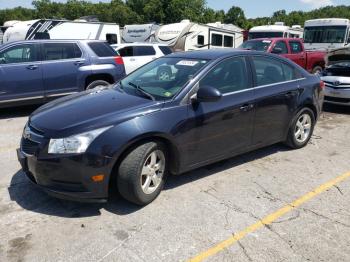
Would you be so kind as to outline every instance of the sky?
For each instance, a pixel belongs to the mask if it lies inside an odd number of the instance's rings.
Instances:
[[[208,6],[214,9],[224,9],[226,12],[231,6],[235,5],[241,7],[245,13],[248,18],[252,18],[264,16],[271,16],[274,11],[284,9],[288,12],[296,10],[300,10],[307,11],[316,8],[328,5],[348,5],[350,4],[349,0],[284,0],[280,1],[276,0],[213,0],[207,0]],[[32,7],[31,4],[32,0],[0,0],[0,9],[16,7],[17,6],[28,7]],[[92,2],[109,2],[109,0],[89,0]],[[59,2],[63,2],[66,0],[54,0]]]

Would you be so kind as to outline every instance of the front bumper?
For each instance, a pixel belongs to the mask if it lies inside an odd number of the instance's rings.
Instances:
[[[106,202],[108,197],[109,181],[109,175],[112,171],[109,167],[110,159],[103,157],[98,157],[82,155],[76,156],[68,156],[53,158],[39,159],[33,155],[26,155],[19,149],[17,149],[17,156],[19,161],[26,176],[33,184],[47,192],[48,194],[58,198],[82,202]],[[98,174],[104,174],[105,176],[104,180],[100,182],[94,182],[91,177]]]
[[[350,89],[345,89],[333,88],[329,86],[326,86],[325,88],[324,95],[325,93],[324,102],[327,103],[350,106]]]

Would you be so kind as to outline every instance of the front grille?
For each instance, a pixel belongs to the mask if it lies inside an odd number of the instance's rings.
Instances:
[[[340,83],[337,85],[334,84],[334,82],[324,81],[327,87],[330,87],[334,89],[348,89],[350,88],[350,84]]]
[[[346,98],[342,98],[336,97],[325,96],[325,101],[335,102],[344,103],[350,103],[350,99]]]
[[[35,153],[39,146],[39,143],[33,141],[29,139],[23,138],[22,137],[21,145],[21,149],[25,154],[32,155]]]

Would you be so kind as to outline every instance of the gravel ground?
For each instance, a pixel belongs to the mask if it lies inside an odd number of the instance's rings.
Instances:
[[[350,171],[350,108],[327,106],[316,128],[310,144],[301,150],[290,150],[282,145],[276,145],[211,165],[180,176],[170,177],[162,194],[151,205],[141,208],[120,199],[115,199],[105,204],[83,204],[55,199],[30,185],[24,177],[16,158],[15,150],[18,146],[24,124],[33,108],[9,109],[0,111],[0,208],[0,261],[185,261],[212,247],[328,181]],[[258,229],[206,260],[213,261],[350,261],[350,177],[280,217],[271,224]]]

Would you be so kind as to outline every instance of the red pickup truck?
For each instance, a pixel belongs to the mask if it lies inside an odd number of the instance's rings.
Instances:
[[[264,38],[258,39],[249,40],[243,43],[239,48],[246,49],[261,51],[265,52],[274,53],[280,55],[289,59],[296,63],[308,71],[308,72],[316,74],[321,72],[325,66],[325,58],[326,52],[318,51],[305,51],[303,43],[301,39],[295,38]]]

